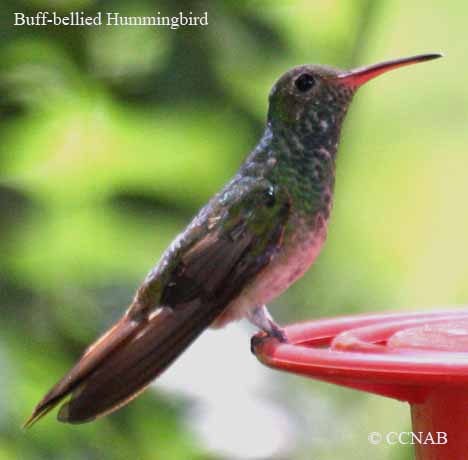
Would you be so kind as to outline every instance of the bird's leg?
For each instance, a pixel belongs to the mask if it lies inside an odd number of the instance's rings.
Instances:
[[[284,330],[278,325],[275,322],[268,311],[265,305],[256,307],[251,310],[248,315],[248,318],[251,323],[259,328],[268,334],[268,336],[276,338],[279,342],[287,342],[287,337]]]

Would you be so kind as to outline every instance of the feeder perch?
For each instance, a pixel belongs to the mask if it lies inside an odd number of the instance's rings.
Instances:
[[[261,362],[270,367],[315,379],[408,402],[411,407],[412,433],[422,433],[435,437],[437,432],[446,433],[447,443],[415,443],[416,460],[462,460],[468,458],[468,311],[459,310],[423,313],[383,314],[348,316],[314,321],[291,325],[285,328],[289,343],[282,343],[258,333],[252,340],[252,350]]]

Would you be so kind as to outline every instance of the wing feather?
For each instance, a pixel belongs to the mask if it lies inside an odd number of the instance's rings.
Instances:
[[[150,274],[139,289],[132,305],[120,321],[89,348],[68,374],[40,401],[25,426],[29,426],[69,395],[70,399],[59,411],[59,421],[78,423],[89,421],[118,409],[141,393],[151,381],[167,368],[223,311],[226,307],[271,260],[279,247],[289,214],[289,203],[285,194],[279,194],[272,203],[271,184],[259,179],[242,179],[228,187],[203,209],[188,228],[167,251],[159,264]]]

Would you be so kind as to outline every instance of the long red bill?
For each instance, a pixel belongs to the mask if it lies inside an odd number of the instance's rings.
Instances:
[[[358,87],[381,74],[394,69],[405,66],[435,59],[442,57],[443,55],[439,53],[433,53],[429,54],[424,54],[411,57],[397,59],[359,68],[345,72],[337,77],[340,81],[340,82],[352,87]]]

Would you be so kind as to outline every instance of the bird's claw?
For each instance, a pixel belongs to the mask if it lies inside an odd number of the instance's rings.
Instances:
[[[256,355],[255,349],[265,340],[269,338],[274,338],[281,343],[287,343],[288,341],[287,336],[284,329],[280,328],[276,324],[267,331],[263,331],[258,333],[251,338],[251,342],[250,347],[252,354]]]
[[[270,332],[269,330],[269,335],[272,337],[276,338],[279,342],[283,343],[287,343],[288,341],[287,336],[285,330],[279,327],[275,324],[273,323]]]
[[[256,351],[257,347],[261,345],[261,344],[268,336],[267,334],[263,333],[259,333],[251,337],[250,345],[250,349],[252,354],[256,355]]]

